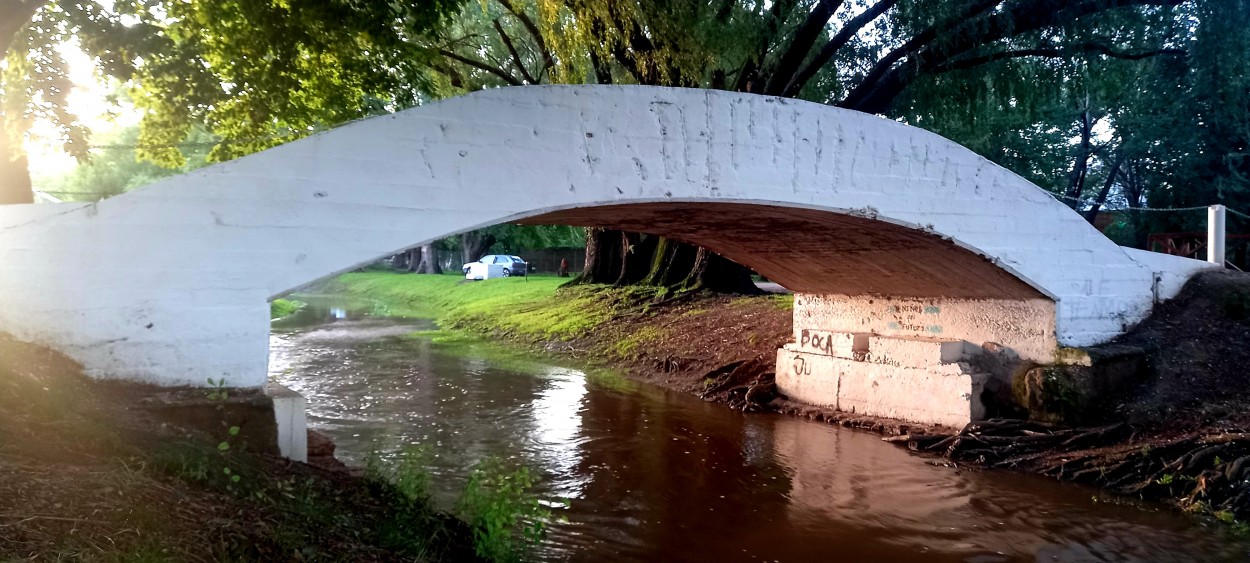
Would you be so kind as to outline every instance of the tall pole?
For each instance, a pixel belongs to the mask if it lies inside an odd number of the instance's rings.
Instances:
[[[1225,225],[1226,209],[1224,205],[1217,204],[1209,206],[1208,211],[1207,261],[1222,268],[1225,264]]]

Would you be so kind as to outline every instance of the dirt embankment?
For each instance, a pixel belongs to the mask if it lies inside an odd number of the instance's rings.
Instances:
[[[1115,396],[1098,402],[1103,406],[1085,417],[1101,423],[1088,427],[1070,428],[1048,423],[1003,419],[974,423],[957,433],[916,433],[891,439],[912,449],[944,457],[954,462],[1035,472],[1061,479],[1096,485],[1118,493],[1169,502],[1186,511],[1205,513],[1245,528],[1250,516],[1250,274],[1214,272],[1196,276],[1176,298],[1158,307],[1151,317],[1117,340],[1091,350],[1092,357],[1107,349],[1122,357],[1126,350],[1141,356]]]
[[[151,561],[299,561],[303,560],[404,561],[473,560],[470,533],[459,523],[398,495],[392,487],[346,474],[291,462],[243,447],[249,428],[232,436],[224,423],[220,430],[178,425],[163,417],[150,401],[170,392],[140,385],[90,381],[80,374],[80,366],[58,354],[0,336],[0,560]],[[247,420],[228,418],[252,397],[227,398],[222,422],[247,427]],[[219,445],[223,440],[234,446],[224,450]]]

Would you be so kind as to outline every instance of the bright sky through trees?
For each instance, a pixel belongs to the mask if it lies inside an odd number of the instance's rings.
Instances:
[[[94,133],[120,127],[137,124],[140,118],[138,111],[128,103],[110,101],[109,96],[113,89],[100,79],[90,59],[76,44],[63,44],[57,49],[69,63],[70,77],[74,83],[74,88],[69,97],[70,111]],[[59,176],[73,169],[77,164],[76,160],[61,148],[62,143],[54,125],[46,120],[38,120],[25,143],[36,184],[42,179]],[[35,189],[43,189],[47,186],[35,185]]]

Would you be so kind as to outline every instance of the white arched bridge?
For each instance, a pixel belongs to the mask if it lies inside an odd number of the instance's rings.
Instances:
[[[970,350],[991,341],[1039,364],[1052,360],[1057,347],[1091,345],[1113,338],[1147,315],[1156,299],[1170,297],[1202,262],[1121,249],[1041,189],[936,134],[868,115],[800,101],[725,92],[644,87],[586,86],[513,88],[485,91],[355,123],[90,205],[74,204],[0,207],[0,330],[59,350],[80,361],[92,376],[194,385],[223,376],[233,386],[260,386],[266,381],[270,299],[312,281],[442,237],[506,221],[611,227],[663,235],[708,247],[800,293],[795,310],[795,343],[782,352],[778,373],[783,389],[799,398],[856,409],[883,411],[827,386],[843,386],[852,361],[872,369],[872,388],[913,380],[908,369],[957,378],[959,395],[974,395],[985,378],[964,363]],[[882,414],[918,418],[908,405]]]

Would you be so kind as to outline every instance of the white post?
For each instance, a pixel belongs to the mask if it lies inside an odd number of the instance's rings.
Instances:
[[[1207,261],[1221,267],[1225,267],[1225,223],[1226,209],[1224,205],[1217,204],[1209,206],[1208,211]]]
[[[283,457],[296,461],[307,463],[308,459],[307,440],[307,403],[305,398],[291,389],[276,383],[269,383],[266,388],[266,392],[272,399],[277,426],[279,454]]]

